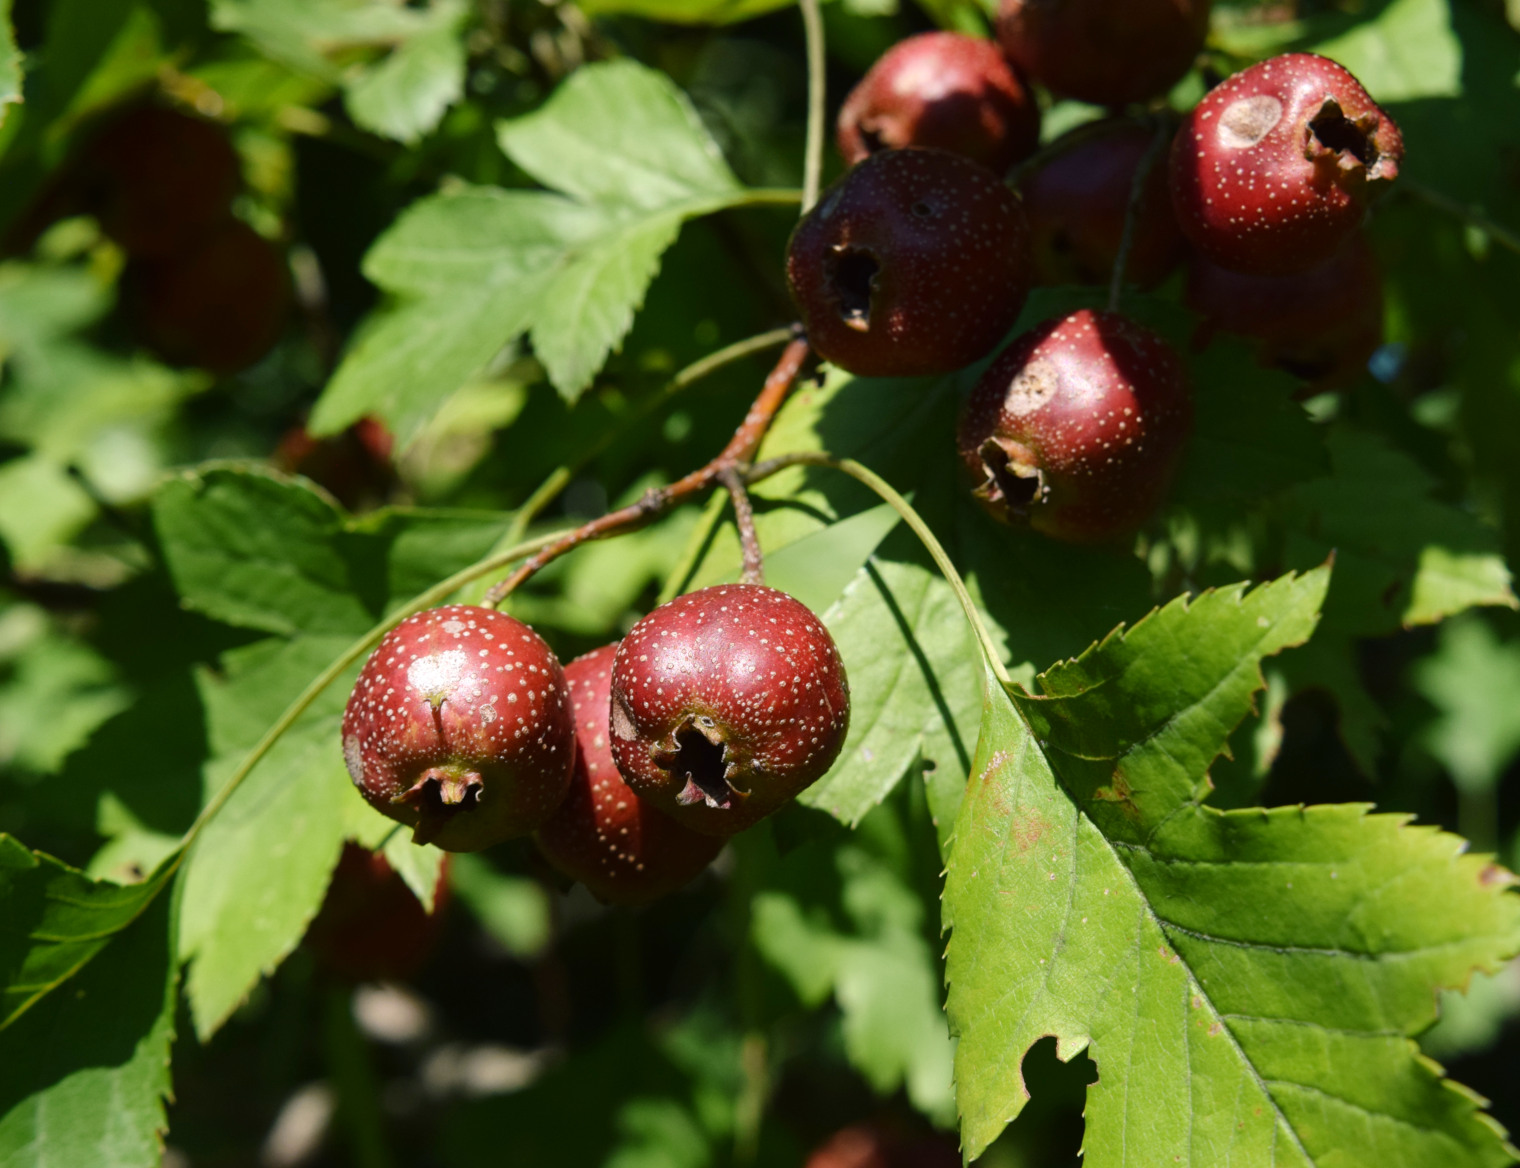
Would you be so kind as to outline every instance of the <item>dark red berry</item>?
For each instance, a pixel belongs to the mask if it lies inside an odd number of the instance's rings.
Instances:
[[[1375,256],[1363,233],[1358,232],[1324,263],[1304,273],[1285,276],[1257,276],[1228,271],[1197,255],[1190,261],[1186,291],[1187,304],[1206,319],[1207,327],[1254,339],[1261,364],[1282,369],[1307,382],[1312,393],[1342,387],[1356,380],[1382,341],[1384,308],[1381,273]]]
[[[1353,75],[1334,61],[1313,54],[1293,53],[1266,60],[1227,79],[1205,97],[1184,122],[1173,143],[1170,164],[1172,195],[1180,226],[1190,241],[1214,263],[1232,270],[1263,275],[1288,275],[1325,263],[1362,223],[1369,195],[1396,178],[1404,149],[1398,126],[1373,101]]]
[[[998,519],[1071,542],[1102,541],[1133,529],[1156,508],[1191,429],[1191,399],[1181,359],[1165,341],[1118,314],[1083,310],[1061,319],[1048,321],[1019,337],[996,359],[973,390],[961,418],[958,445],[962,459],[976,481],[975,496]]]
[[[133,257],[162,257],[187,246],[228,216],[241,182],[241,164],[224,128],[215,123],[176,110],[154,106],[138,106],[111,120],[92,140],[78,164],[87,204],[96,211],[103,231]]]
[[[1028,228],[1016,196],[989,170],[963,157],[937,150],[886,150],[868,157],[828,190],[792,233],[787,260],[788,281],[812,346],[822,357],[860,376],[904,376],[950,372],[987,355],[1012,327],[1026,299],[1030,282]]]
[[[281,469],[305,476],[328,491],[350,511],[377,506],[385,500],[396,485],[397,477],[393,461],[394,437],[383,423],[372,417],[364,417],[339,434],[320,438],[313,436],[304,425],[296,425],[285,432],[270,460]]]
[[[837,121],[838,150],[851,166],[879,150],[912,147],[934,147],[964,155],[1001,174],[1034,151],[1039,142],[1040,116],[1038,105],[995,44],[984,39],[951,32],[930,32],[907,38],[882,55],[846,99]]]
[[[324,969],[340,979],[353,982],[408,979],[424,964],[437,940],[448,895],[448,857],[444,857],[435,887],[433,912],[429,914],[383,855],[351,843],[346,843],[320,911],[309,927],[305,941]]]
[[[1002,0],[998,20],[998,39],[1008,57],[1020,69],[1059,94],[1110,108],[1151,98],[1167,92],[1190,69],[1207,35],[1211,0]]]
[[[164,257],[132,261],[126,268],[122,284],[123,306],[143,341],[167,362],[207,369],[216,373],[231,373],[250,366],[266,354],[280,337],[292,301],[289,274],[282,251],[242,221],[230,218],[186,248]]]
[[[696,831],[726,837],[764,818],[828,771],[842,747],[849,721],[849,693],[843,665],[828,630],[804,605],[785,593],[760,585],[709,586],[666,603],[635,625],[619,647],[612,667],[611,750],[624,780],[640,796]]]
[[[724,840],[692,831],[638,798],[622,779],[612,756],[609,727],[612,663],[618,646],[614,643],[576,659],[564,668],[575,717],[576,763],[569,790],[558,811],[535,835],[541,851],[560,872],[581,882],[601,902],[628,905],[649,903],[687,884],[715,858]]]
[[[413,840],[453,851],[473,851],[534,830],[551,816],[567,790],[574,752],[572,716],[561,666],[547,644],[525,624],[489,608],[454,604],[411,616],[389,632],[361,671],[343,720],[343,750],[349,771],[364,797],[380,812],[414,828]]]
[[[1135,121],[1117,120],[1089,124],[1063,137],[1049,152],[1020,173],[1018,183],[1033,239],[1035,282],[1042,285],[1107,284],[1119,252],[1136,172],[1155,142],[1155,131]],[[1183,258],[1184,242],[1174,217],[1164,157],[1155,157],[1141,189],[1134,234],[1124,280],[1149,290],[1162,282]]]
[[[852,1125],[836,1132],[809,1155],[804,1168],[959,1168],[962,1160],[954,1140],[942,1135],[912,1132],[890,1122],[867,1122]]]

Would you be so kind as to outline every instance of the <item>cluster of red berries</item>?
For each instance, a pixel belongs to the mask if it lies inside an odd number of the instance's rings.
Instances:
[[[528,626],[491,608],[447,605],[411,617],[388,632],[362,671],[348,703],[342,728],[344,757],[356,787],[376,809],[414,829],[414,840],[470,852],[530,832],[549,861],[607,903],[643,904],[688,883],[716,856],[726,838],[773,812],[826,772],[840,752],[848,725],[849,697],[843,665],[829,632],[805,606],[785,593],[756,584],[708,587],[665,604],[637,623],[625,638],[561,666],[549,646]]]
[[[996,44],[959,34],[929,33],[901,42],[879,60],[841,107],[837,140],[850,169],[799,224],[789,245],[786,272],[812,346],[822,357],[861,377],[946,374],[986,357],[1006,338],[1034,284],[1108,284],[1114,269],[1142,289],[1158,286],[1188,257],[1185,299],[1204,319],[1200,343],[1216,328],[1255,340],[1262,363],[1288,369],[1318,389],[1332,388],[1361,369],[1381,338],[1382,292],[1376,264],[1360,230],[1370,193],[1396,176],[1403,146],[1397,127],[1343,67],[1313,54],[1288,54],[1248,68],[1211,91],[1175,132],[1168,165],[1149,165],[1169,126],[1158,113],[1126,117],[1118,107],[1160,96],[1191,67],[1208,31],[1209,0],[1003,0]],[[999,519],[1071,541],[1103,541],[1135,529],[1157,505],[1186,442],[1192,410],[1184,362],[1163,340],[1116,313],[1084,311],[1039,325],[1010,342],[973,389],[959,426],[958,447],[981,502]],[[1033,159],[1040,116],[1026,77],[1057,94],[1111,107],[1112,116],[1069,133]],[[1002,179],[1009,167],[1025,158],[1012,189]]]

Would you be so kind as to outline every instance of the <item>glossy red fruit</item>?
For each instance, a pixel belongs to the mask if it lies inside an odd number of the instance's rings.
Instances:
[[[290,275],[282,252],[242,221],[230,218],[189,247],[161,258],[134,261],[127,266],[122,283],[123,304],[141,339],[167,362],[228,374],[250,366],[264,356],[280,337],[291,303]]]
[[[624,779],[639,796],[694,830],[724,838],[764,818],[828,771],[843,746],[849,719],[849,693],[844,668],[830,633],[806,607],[787,594],[761,585],[714,586],[674,599],[639,621],[620,645],[613,663],[611,699],[612,754]]]
[[[894,1125],[879,1123],[860,1123],[841,1129],[810,1153],[804,1168],[960,1168],[962,1161],[955,1143],[951,1138],[934,1134],[915,1134],[900,1130]]]
[[[964,155],[1001,174],[1034,151],[1039,142],[1040,116],[1038,105],[995,44],[984,39],[951,32],[928,32],[904,39],[881,57],[848,96],[837,119],[837,147],[850,166],[881,150],[932,146]]]
[[[1026,300],[1030,282],[1028,227],[1016,196],[987,168],[944,150],[886,150],[868,157],[828,190],[792,233],[787,260],[788,283],[813,347],[822,357],[860,376],[901,376],[946,373],[982,358],[1007,334]]]
[[[1189,69],[1207,37],[1211,0],[1001,0],[997,38],[1008,57],[1020,69],[1060,95],[1110,107],[1146,100],[1167,92]]]
[[[564,669],[575,718],[576,764],[567,795],[554,816],[535,833],[540,850],[559,871],[580,882],[602,903],[633,905],[649,903],[689,883],[718,855],[724,840],[690,830],[637,797],[621,778],[612,755],[609,726],[612,665],[618,647],[615,643],[573,660]]]
[[[1321,265],[1304,273],[1286,276],[1255,276],[1228,271],[1196,255],[1190,263],[1186,291],[1186,304],[1205,318],[1207,327],[1257,340],[1258,359],[1265,366],[1283,369],[1306,382],[1312,393],[1343,387],[1361,376],[1370,357],[1382,342],[1384,307],[1381,273],[1374,252],[1360,231]]]
[[[1044,285],[1107,284],[1119,252],[1136,172],[1154,144],[1156,131],[1134,120],[1108,120],[1081,127],[1059,140],[1049,152],[1020,173],[1018,183],[1033,240],[1035,283]],[[1185,246],[1172,209],[1165,157],[1155,157],[1141,191],[1135,231],[1125,273],[1125,281],[1149,290],[1162,282],[1181,261]]]
[[[1102,541],[1134,529],[1150,514],[1161,498],[1185,444],[1191,421],[1191,398],[1181,359],[1165,341],[1118,314],[1083,310],[1023,333],[996,359],[973,390],[961,417],[957,447],[976,484],[974,495],[997,519],[1072,542]]]
[[[567,790],[574,752],[572,716],[562,668],[549,646],[527,625],[492,609],[452,604],[412,616],[387,633],[360,674],[343,717],[343,750],[351,777],[367,801],[384,814],[414,828],[413,840],[453,851],[473,851],[534,830],[551,816]]]
[[[79,164],[80,179],[87,191],[86,202],[97,213],[103,231],[134,258],[164,257],[189,245],[228,216],[241,182],[241,164],[223,126],[171,108],[139,105],[106,123],[87,148]]]
[[[1171,149],[1170,178],[1175,211],[1184,234],[1211,261],[1231,270],[1261,275],[1285,275],[1306,271],[1327,261],[1361,224],[1370,195],[1396,178],[1404,149],[1398,125],[1376,105],[1352,74],[1329,58],[1297,52],[1269,59],[1228,78],[1204,98],[1181,126]]]
[[[444,857],[435,887],[433,911],[430,915],[383,855],[350,842],[345,845],[322,906],[306,932],[306,943],[324,969],[344,981],[406,980],[422,967],[437,941],[449,895],[448,857]]]

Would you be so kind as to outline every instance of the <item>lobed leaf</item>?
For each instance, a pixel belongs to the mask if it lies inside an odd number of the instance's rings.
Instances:
[[[1506,891],[1513,878],[1447,835],[1349,805],[1220,813],[1201,804],[1205,770],[1250,706],[1262,658],[1308,636],[1328,581],[1324,569],[1245,591],[1241,586],[1174,603],[1040,677],[1040,695],[1006,694],[990,678],[981,739],[946,869],[945,917],[954,930],[946,956],[959,1102],[967,1151],[978,1155],[1028,1099],[1017,1067],[1035,1040],[1054,1034],[1063,1060],[1086,1048],[1100,1071],[1088,1100],[1085,1160],[1095,1165],[1388,1163],[1403,1166],[1509,1163],[1512,1151],[1473,1095],[1446,1083],[1408,1038],[1434,1020],[1437,987],[1462,985],[1474,968],[1492,969],[1520,944],[1520,902]]]
[[[53,995],[0,1034],[0,1163],[5,1168],[33,1168],[40,1165],[89,1165],[93,1168],[157,1168],[163,1156],[161,1137],[167,1126],[165,1102],[171,1091],[169,1056],[174,1030],[177,978],[170,897],[162,897],[148,907],[139,921],[75,978],[67,995]]]
[[[476,189],[441,195],[414,205],[369,252],[365,273],[399,298],[364,330],[311,415],[314,433],[335,432],[366,413],[379,413],[409,442],[447,396],[521,333],[530,332],[536,352],[559,391],[571,401],[580,395],[626,333],[664,254],[686,219],[742,203],[747,198],[683,94],[663,75],[628,60],[590,65],[576,71],[539,110],[500,125],[500,145],[520,167],[555,192]]]

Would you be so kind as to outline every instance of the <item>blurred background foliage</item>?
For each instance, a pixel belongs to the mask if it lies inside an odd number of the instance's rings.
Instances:
[[[497,124],[533,111],[585,62],[637,60],[674,78],[743,185],[798,186],[806,93],[798,15],[777,0],[0,0],[0,339],[0,829],[101,876],[146,872],[200,806],[199,786],[153,785],[157,774],[193,775],[233,731],[213,716],[211,691],[256,635],[181,604],[146,505],[165,473],[216,460],[304,475],[382,536],[425,509],[456,524],[451,554],[408,561],[413,593],[492,546],[510,513],[560,466],[574,471],[540,523],[586,517],[698,465],[725,440],[764,373],[763,357],[731,365],[679,396],[665,391],[672,374],[712,351],[790,320],[780,261],[794,212],[787,206],[726,211],[685,223],[606,366],[571,385],[545,371],[543,344],[495,340],[458,390],[386,416],[383,392],[305,425],[336,369],[374,333],[423,310],[361,261],[402,212],[427,196],[556,185],[502,145]],[[803,806],[739,840],[697,885],[641,913],[609,912],[549,874],[525,844],[458,861],[436,954],[404,984],[339,987],[302,948],[202,1047],[179,1019],[166,1164],[421,1164],[536,1164],[797,1164],[835,1129],[867,1119],[922,1135],[953,1123],[948,1040],[940,1007],[939,862],[922,784],[906,784],[851,831]],[[1225,514],[1188,489],[1141,549],[1149,573],[1116,568],[1121,620],[1178,591],[1315,563],[1338,548],[1337,589],[1314,641],[1269,663],[1267,692],[1212,775],[1222,804],[1361,801],[1418,814],[1520,864],[1520,614],[1502,604],[1441,616],[1508,595],[1501,564],[1520,551],[1520,4],[1506,0],[1220,0],[1206,58],[1173,97],[1185,106],[1216,76],[1274,52],[1311,47],[1345,62],[1405,128],[1408,170],[1370,225],[1386,280],[1386,343],[1354,386],[1307,403],[1313,425],[1339,427],[1325,466],[1249,468],[1273,490]],[[513,603],[568,658],[618,635],[705,554],[710,577],[727,570],[722,538],[704,553],[707,520],[692,513],[558,562]],[[1520,1130],[1520,965],[1451,996],[1425,1047]],[[991,13],[979,0],[835,0],[825,6],[832,102],[896,39],[936,25],[985,32]],[[1045,1043],[1024,1064],[1035,1103],[981,1162],[1002,1166],[1076,1164],[1088,1060],[1061,1065]],[[133,168],[180,166],[209,227],[195,254],[137,233]],[[816,543],[777,565],[809,603],[825,608],[886,531],[878,515],[832,565]],[[1432,530],[1487,562],[1480,572],[1419,565],[1463,597],[1411,585],[1409,563]],[[112,151],[112,132],[145,110],[182,119],[160,151]],[[1107,626],[1060,630],[1011,647],[1025,674],[1103,634]],[[1067,101],[1046,110],[1047,139],[1099,113]],[[1186,335],[1168,287],[1152,312]],[[1267,410],[1237,425],[1302,427]],[[461,307],[450,290],[435,299],[445,324]],[[978,584],[997,612],[992,565]],[[1243,356],[1214,363],[1226,383]],[[1219,433],[1237,407],[1219,397]]]

